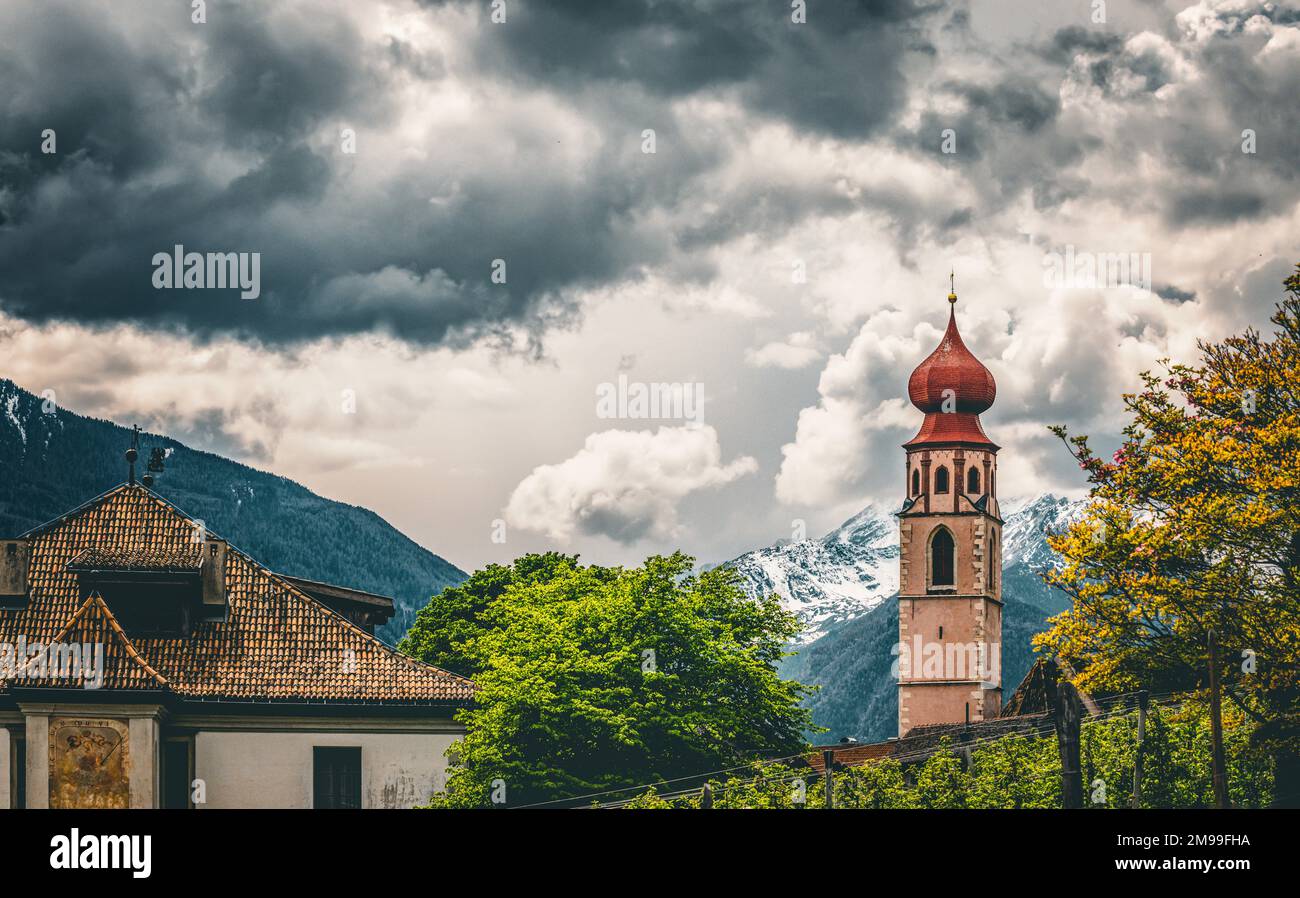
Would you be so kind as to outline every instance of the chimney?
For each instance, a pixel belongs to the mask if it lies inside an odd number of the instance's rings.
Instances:
[[[0,545],[0,607],[16,607],[25,604],[28,590],[28,573],[31,550],[30,543],[25,540],[1,540]]]
[[[206,539],[203,545],[203,557],[201,563],[202,607],[205,617],[224,617],[227,601],[225,577],[227,545],[224,541],[216,539]]]

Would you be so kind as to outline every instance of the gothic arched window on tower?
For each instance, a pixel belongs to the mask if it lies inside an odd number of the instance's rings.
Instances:
[[[978,470],[974,467],[969,469],[967,480],[967,493],[972,494],[978,494],[980,491],[980,475]]]
[[[935,493],[947,493],[949,490],[949,473],[946,467],[941,466],[936,470],[935,477]]]
[[[941,527],[936,530],[931,540],[931,587],[954,586],[954,565],[955,546],[953,538],[947,528]]]
[[[911,493],[914,497],[920,493],[920,474],[919,470],[913,470],[911,482]]]

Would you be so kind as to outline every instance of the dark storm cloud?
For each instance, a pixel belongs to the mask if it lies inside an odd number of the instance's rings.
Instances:
[[[336,116],[360,125],[382,114],[381,71],[356,62],[365,56],[360,35],[344,22],[265,11],[253,4],[215,9],[207,25],[194,24],[151,5],[99,7],[53,3],[6,9],[0,29],[8,101],[0,110],[0,278],[0,300],[6,310],[35,320],[62,318],[96,322],[131,320],[186,327],[198,332],[229,330],[272,341],[318,336],[334,329],[314,305],[318,287],[352,271],[347,262],[378,270],[391,260],[347,258],[348,223],[313,218],[335,179],[336,162],[308,144],[308,136]],[[241,302],[232,291],[162,291],[151,289],[152,257],[179,244],[192,251],[261,252],[265,302]],[[414,338],[438,339],[464,315],[460,308],[435,305],[419,314],[380,296],[365,324],[409,329]],[[227,178],[211,169],[224,154],[247,170]],[[57,154],[39,151],[45,128],[57,136]]]
[[[1155,292],[1162,298],[1180,304],[1186,303],[1196,299],[1196,292],[1192,290],[1186,290],[1173,285],[1156,286]]]
[[[1164,127],[1160,136],[1171,166],[1181,176],[1164,198],[1165,219],[1172,224],[1224,224],[1248,217],[1290,210],[1300,197],[1300,105],[1294,101],[1300,94],[1300,54],[1282,49],[1263,54],[1264,37],[1237,32],[1211,38],[1201,59],[1202,78],[1173,119],[1154,123]],[[1254,133],[1254,153],[1243,152],[1246,129]]]
[[[948,165],[958,166],[969,172],[971,183],[983,194],[979,215],[968,214],[945,223],[945,229],[959,230],[1011,202],[1028,189],[1040,209],[1053,206],[1077,194],[1087,186],[1068,174],[1070,166],[1081,158],[1092,143],[1058,127],[1060,104],[1056,94],[1026,74],[1004,73],[998,80],[975,82],[950,81],[939,86],[930,97],[949,101],[956,107],[941,113],[927,109],[915,130],[899,133],[894,140],[903,148],[928,154]],[[951,130],[956,152],[945,153],[945,132]]]
[[[1300,54],[1280,49],[1264,51],[1268,38],[1261,29],[1248,29],[1245,24],[1256,17],[1281,25],[1296,21],[1296,12],[1261,2],[1253,7],[1226,8],[1217,14],[1215,33],[1201,36],[1181,63],[1197,70],[1194,80],[1173,71],[1170,55],[1149,40],[1132,44],[1118,35],[1074,26],[1058,31],[1038,55],[1085,73],[1091,85],[1125,114],[1104,138],[1136,160],[1146,157],[1163,176],[1150,183],[1151,201],[1161,210],[1166,223],[1175,228],[1220,225],[1290,209],[1300,196],[1300,171],[1294,163],[1300,151],[1300,108],[1293,100],[1300,92]],[[1244,130],[1255,131],[1255,153],[1243,152]],[[1176,42],[1180,36],[1171,22],[1166,35]],[[1175,91],[1164,98],[1155,95],[1168,85]]]
[[[965,98],[973,119],[1014,126],[1028,133],[1035,132],[1053,119],[1059,111],[1059,100],[1036,84],[1022,78],[1011,78],[990,87],[975,85],[953,85],[952,89]]]
[[[1132,34],[1075,25],[1057,30],[1047,40],[969,80],[953,77],[940,80],[916,128],[894,135],[898,146],[919,150],[962,170],[982,198],[975,224],[1029,192],[1035,208],[1043,211],[1086,196],[1154,210],[1174,229],[1222,225],[1290,210],[1300,196],[1300,108],[1292,98],[1300,93],[1300,54],[1279,49],[1264,51],[1268,38],[1261,28],[1247,29],[1244,22],[1257,15],[1279,24],[1292,20],[1290,13],[1262,4],[1254,8],[1220,11],[1215,32],[1194,37],[1168,20],[1164,35],[1150,33],[1135,41]],[[1127,161],[1111,178],[1086,165],[1094,153]],[[1127,172],[1141,168],[1153,173],[1137,196]],[[943,154],[941,136],[946,128],[955,131],[956,153]],[[1060,96],[1082,98],[1083,111],[1064,110]],[[1256,152],[1243,153],[1244,129],[1255,131]],[[962,23],[955,18],[949,27],[962,33]],[[1100,127],[1094,109],[1106,111]]]
[[[1118,50],[1123,45],[1123,39],[1119,34],[1076,25],[1057,30],[1045,46],[1037,48],[1037,52],[1046,59],[1059,65],[1068,65],[1079,52],[1108,53]]]
[[[783,119],[806,132],[861,138],[883,127],[903,99],[899,61],[908,48],[926,50],[913,25],[922,12],[906,0],[812,5],[807,25],[793,25],[788,2],[510,4],[510,26],[469,29],[475,71],[460,74],[550,94],[600,131],[600,143],[580,172],[555,164],[565,148],[536,123],[491,119],[510,161],[453,164],[432,146],[424,159],[384,159],[387,175],[362,191],[350,184],[371,160],[338,152],[340,127],[356,127],[360,141],[396,125],[398,89],[414,82],[435,86],[447,69],[438,51],[392,37],[367,37],[334,7],[315,5],[209,4],[207,25],[191,24],[188,11],[130,2],[92,5],[67,1],[13,4],[0,11],[0,78],[8,95],[0,107],[0,309],[31,320],[128,321],[204,334],[230,333],[275,344],[377,329],[426,343],[472,339],[513,324],[532,329],[571,317],[574,290],[624,280],[674,257],[678,276],[709,279],[709,267],[684,255],[751,229],[780,231],[806,215],[845,208],[835,192],[773,194],[676,234],[644,225],[645,218],[690,199],[692,180],[726,161],[726,153],[695,134],[681,134],[667,103],[687,95],[730,96],[756,116]],[[262,297],[243,301],[234,290],[153,290],[153,257],[178,245],[188,252],[260,252]],[[647,158],[638,149],[640,131],[652,125],[670,152]],[[472,7],[431,3],[423,13],[442,26]],[[41,131],[57,132],[58,154],[40,153]],[[493,259],[507,261],[507,284],[490,283]]]
[[[1181,190],[1171,198],[1169,214],[1171,219],[1181,223],[1192,224],[1229,222],[1259,216],[1266,208],[1266,198],[1259,193],[1249,190],[1235,190],[1210,187],[1202,190]]]
[[[483,29],[480,57],[485,67],[509,71],[519,77],[581,91],[598,82],[626,83],[663,96],[681,96],[707,90],[736,89],[752,110],[787,120],[800,127],[842,137],[862,137],[877,131],[898,108],[904,86],[899,64],[905,52],[933,50],[914,27],[930,7],[907,0],[844,0],[808,4],[806,22],[795,24],[789,0],[704,0],[700,2],[661,2],[657,0],[620,0],[596,5],[586,0],[522,1],[508,4],[508,25]],[[430,3],[435,10],[448,4]]]

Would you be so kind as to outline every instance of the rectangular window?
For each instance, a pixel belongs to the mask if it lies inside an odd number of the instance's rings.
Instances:
[[[168,739],[163,744],[162,767],[162,807],[166,809],[191,809],[192,760],[191,739]]]
[[[361,747],[324,747],[316,746],[314,750],[314,807],[330,809],[361,809]]]
[[[26,808],[25,789],[26,743],[25,732],[19,731],[12,734],[11,750],[10,754],[13,766],[11,778],[11,808],[17,809]]]

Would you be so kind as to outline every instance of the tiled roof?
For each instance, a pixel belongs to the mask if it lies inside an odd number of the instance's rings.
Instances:
[[[195,522],[143,486],[122,486],[29,534],[32,545],[28,603],[18,610],[0,610],[0,641],[51,642],[80,626],[105,637],[117,683],[138,684],[147,669],[178,696],[193,699],[363,703],[463,703],[473,696],[470,680],[402,655],[232,547],[226,556],[225,585],[229,608],[225,620],[195,622],[190,636],[132,635],[122,632],[106,603],[82,600],[76,574],[67,568],[78,557],[124,559],[151,564],[175,562],[194,550]]]
[[[101,597],[96,594],[87,598],[68,623],[48,644],[61,647],[101,646],[103,680],[96,688],[115,689],[160,689],[167,686],[166,679],[150,666],[139,653]],[[37,659],[32,659],[17,671],[24,687],[86,688],[85,672],[93,662],[93,658],[82,655],[78,674],[69,678],[55,670],[41,671],[36,669]]]
[[[852,767],[887,758],[896,760],[903,764],[921,763],[935,753],[944,739],[948,739],[953,750],[960,750],[964,744],[979,744],[986,740],[1015,735],[1028,736],[1050,735],[1052,731],[1051,714],[1029,714],[1021,716],[996,718],[972,723],[936,724],[914,727],[900,738],[872,744],[822,746],[816,749],[805,758],[807,765],[819,774],[824,770],[822,750],[834,750],[834,764],[840,767]]]
[[[1014,716],[1037,713],[1045,713],[1051,710],[1051,689],[1057,675],[1054,664],[1050,659],[1039,658],[1035,662],[1006,704],[1002,712],[1002,716]]]
[[[852,767],[889,756],[895,742],[888,742],[865,744],[841,744],[815,747],[807,758],[807,764],[815,773],[820,774],[824,771],[824,761],[823,752],[829,750],[834,752],[833,763],[841,767]]]
[[[982,430],[979,414],[991,407],[996,396],[996,385],[992,374],[966,347],[957,328],[954,305],[947,329],[939,345],[911,374],[908,385],[909,398],[914,406],[926,414],[921,429],[904,447],[911,448],[924,445],[973,444],[998,449]]]
[[[96,547],[88,548],[77,554],[68,564],[68,569],[74,571],[90,571],[94,570],[111,571],[186,572],[199,572],[202,559],[201,546],[196,543],[180,549],[164,550],[154,547],[141,548],[109,547]]]
[[[897,758],[912,758],[934,752],[946,737],[954,749],[962,748],[963,743],[974,742],[1014,735],[1043,735],[1052,733],[1052,720],[1050,714],[1030,714],[1016,717],[1000,717],[971,723],[933,724],[915,727],[893,743],[895,747],[891,755]]]
[[[996,385],[992,374],[966,347],[957,327],[954,304],[950,310],[950,319],[945,333],[939,345],[910,375],[908,387],[909,397],[914,406],[926,413],[939,413],[951,411],[978,415],[992,406],[996,396]],[[955,404],[954,408],[944,409],[950,398]]]
[[[906,448],[912,448],[923,445],[941,445],[958,443],[979,445],[995,449],[999,448],[988,438],[983,429],[978,415],[961,412],[935,412],[927,413],[916,436],[902,445]]]

